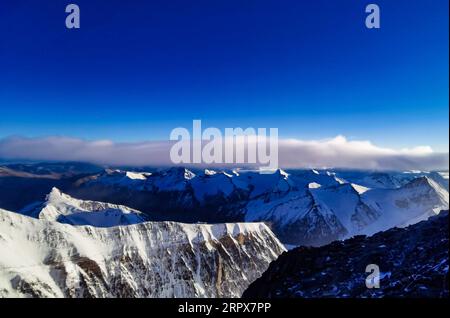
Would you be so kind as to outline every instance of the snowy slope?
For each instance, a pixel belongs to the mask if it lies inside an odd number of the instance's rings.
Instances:
[[[330,171],[318,170],[311,169],[309,170],[299,170],[293,171],[289,176],[292,181],[299,187],[304,187],[311,183],[315,183],[325,187],[338,185],[344,183],[341,179],[337,177],[335,173]]]
[[[428,177],[421,177],[415,179],[401,188],[395,189],[377,189],[365,192],[362,197],[363,201],[367,203],[370,207],[379,212],[381,216],[377,222],[363,230],[363,234],[372,234],[382,230],[397,226],[401,227],[416,223],[426,219],[442,210],[447,210],[449,205],[449,193],[430,178]]]
[[[151,173],[146,173],[116,170],[107,169],[99,174],[80,180],[80,182],[89,182],[98,183],[102,184],[106,186],[114,186],[134,189],[135,190],[143,190],[145,186],[147,178],[151,177]]]
[[[73,198],[68,195],[63,193],[58,188],[53,188],[49,195],[47,195],[46,201],[40,204],[34,204],[21,211],[21,213],[30,216],[49,221],[56,221],[73,225],[90,225],[98,227],[107,227],[132,224],[141,223],[147,220],[147,216],[136,210],[123,206],[100,202],[80,200]]]
[[[448,209],[449,196],[447,191],[429,177],[419,177],[399,188],[391,189],[371,189],[350,183],[328,186],[322,186],[317,183],[309,183],[308,188],[295,191],[291,191],[284,195],[275,196],[270,194],[249,201],[244,210],[246,221],[263,221],[271,223],[275,232],[284,243],[295,245],[322,245],[338,239],[342,239],[360,234],[371,234],[397,226],[405,226],[416,223],[433,215],[438,211]]]
[[[324,188],[322,187],[310,190],[316,202],[320,209],[327,210],[335,215],[349,234],[355,234],[377,220],[380,216],[380,212],[371,208],[361,200],[360,192],[364,193],[369,190],[357,185],[347,183],[341,185]]]
[[[430,210],[445,209],[448,205],[448,181],[443,173],[416,171],[399,172],[311,170],[296,170],[284,171],[280,169],[272,174],[263,174],[247,170],[236,170],[228,172],[209,170],[193,172],[184,168],[172,168],[167,170],[161,170],[146,176],[134,179],[124,188],[122,183],[106,182],[112,191],[106,191],[100,180],[112,178],[105,176],[90,180],[87,184],[82,182],[80,188],[83,192],[74,194],[78,197],[127,205],[150,214],[158,214],[158,220],[170,220],[190,222],[217,222],[262,221],[271,223],[275,232],[283,242],[291,245],[302,244],[310,244],[317,245],[358,234],[384,230],[393,226],[400,226],[417,222],[430,215]],[[425,186],[425,192],[431,190],[430,194],[441,193],[440,198],[434,206],[424,195],[420,196],[408,184],[425,177],[432,182],[432,186]],[[408,209],[402,208],[397,202],[410,201]],[[97,193],[106,195],[96,198]]]
[[[170,169],[163,171],[159,173],[155,173],[151,178],[149,178],[146,186],[148,189],[153,188],[159,191],[181,191],[186,190],[189,186],[190,180],[196,177],[194,173],[187,169],[183,168],[170,168]]]
[[[207,224],[185,224],[170,222],[148,222],[132,225],[107,228],[99,228],[88,226],[74,226],[25,216],[0,209],[0,297],[238,297],[249,284],[259,276],[278,255],[285,249],[265,224],[259,223],[205,225]]]
[[[271,174],[261,174],[258,172],[251,171],[243,173],[233,177],[234,182],[236,182],[241,185],[246,184],[246,187],[249,191],[250,196],[249,197],[250,199],[255,198],[259,196],[267,194],[272,193],[276,194],[285,193],[292,189],[294,186],[293,182],[289,179],[289,174],[279,168],[275,173]]]
[[[193,178],[191,183],[193,190],[195,196],[198,201],[203,202],[206,198],[221,195],[225,197],[229,197],[236,189],[236,187],[233,183],[232,176],[222,172],[218,172],[220,173],[209,171],[202,177]]]
[[[245,221],[263,221],[271,223],[274,230],[284,243],[295,245],[301,244],[310,245],[321,245],[340,238],[347,234],[346,229],[331,210],[320,206],[316,201],[310,190],[288,192],[287,195],[275,197],[269,193],[266,197],[262,197],[249,201],[245,209]]]
[[[414,174],[395,173],[383,172],[372,172],[370,173],[358,171],[340,171],[335,173],[340,179],[347,183],[353,183],[369,188],[397,188],[403,185],[411,180],[416,177]]]
[[[351,171],[352,170],[347,171],[342,171],[331,172],[338,178],[346,183],[354,183],[368,188],[385,189],[392,189],[401,187],[418,178],[423,177],[427,177],[431,179],[448,191],[449,187],[448,177],[445,179],[446,174],[448,176],[448,172],[408,171],[403,171],[399,172],[393,171],[389,172]]]

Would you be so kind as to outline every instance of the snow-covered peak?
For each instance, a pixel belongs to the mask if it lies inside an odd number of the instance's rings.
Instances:
[[[368,207],[361,199],[360,194],[355,188],[356,187],[352,184],[347,183],[325,188],[323,187],[316,189],[309,189],[314,199],[315,204],[322,213],[327,212],[336,216],[336,217],[346,230],[348,234],[355,234],[369,224],[375,221],[378,216],[376,212]]]
[[[283,178],[288,178],[289,176],[289,174],[285,171],[281,169],[278,169],[276,173],[280,174],[278,175],[285,177]]]
[[[449,205],[449,195],[447,190],[442,187],[430,178],[424,176],[416,178],[400,188],[392,189],[373,189],[366,192],[362,195],[362,199],[370,206],[374,209],[379,211],[381,218],[373,227],[367,229],[366,234],[370,234],[395,226],[401,227],[416,223],[438,213],[442,210],[447,210]]]
[[[415,174],[430,173],[428,172],[427,172],[419,170],[407,170],[409,171],[405,171],[402,173],[409,174]]]
[[[42,219],[75,225],[90,225],[100,227],[108,227],[121,225],[134,224],[144,222],[147,218],[144,214],[139,211],[124,206],[101,202],[76,199],[66,194],[54,187],[46,197],[46,201],[35,207],[40,210],[32,213],[40,219]]]
[[[122,187],[130,188],[138,190],[142,190],[146,182],[147,178],[151,176],[151,173],[147,172],[139,172],[125,171],[119,170],[105,169],[104,172],[99,174],[80,179],[77,183],[85,185],[96,184],[100,184],[104,186],[117,187],[117,186]]]
[[[126,177],[130,178],[128,179],[139,180],[146,180],[149,175],[150,177],[151,173],[142,173],[127,171],[126,173]]]
[[[191,171],[185,168],[181,167],[176,167],[161,171],[154,175],[147,180],[159,191],[184,191],[188,185],[191,180],[195,179],[196,175]]]
[[[226,197],[230,196],[236,188],[235,184],[233,182],[233,176],[228,174],[224,172],[215,172],[214,174],[210,174],[195,178],[191,181],[191,185],[195,196],[201,203],[205,199],[209,197],[213,197],[219,195],[223,195]]]
[[[70,196],[64,194],[62,191],[55,187],[54,186],[48,195],[47,194],[46,201],[49,203],[58,201],[63,200],[70,200]]]
[[[354,183],[351,183],[351,185],[356,192],[358,192],[358,194],[362,194],[371,189]]]
[[[187,169],[184,169],[184,178],[189,180],[192,179],[196,176],[193,172]]]
[[[446,202],[448,205],[449,199],[449,195],[448,191],[432,179],[426,176],[424,176],[415,179],[410,182],[398,190],[409,193],[426,195],[429,194],[437,196],[441,202]]]
[[[405,185],[404,188],[408,188],[411,189],[421,187],[433,187],[437,185],[434,181],[426,176],[422,176],[414,179]]]
[[[186,168],[180,167],[172,167],[174,168],[170,168],[162,172],[162,176],[166,177],[183,178],[187,180],[193,179],[196,175],[191,171]]]
[[[315,182],[312,182],[308,184],[308,188],[311,189],[316,189],[321,187],[321,185]]]
[[[217,174],[217,172],[213,170],[207,169],[205,169],[204,172],[205,175],[209,175],[209,176]]]
[[[152,222],[109,228],[101,228],[86,226],[73,226],[56,222],[36,219],[0,210],[0,268],[5,269],[0,271],[0,297],[100,297],[104,298],[133,297],[187,298],[202,297],[240,297],[245,288],[265,271],[271,262],[279,256],[285,249],[267,226],[261,223],[239,224],[241,223],[212,225],[202,224],[185,224],[173,222]]]

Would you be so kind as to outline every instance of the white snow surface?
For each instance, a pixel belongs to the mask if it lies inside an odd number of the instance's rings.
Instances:
[[[307,229],[316,229],[322,227],[318,232],[325,237],[329,235],[333,238],[332,234],[338,232],[342,226],[346,232],[341,235],[341,239],[360,234],[370,235],[396,226],[403,227],[426,219],[442,210],[448,209],[449,203],[449,195],[447,191],[429,177],[419,177],[399,188],[390,188],[372,189],[353,183],[348,183],[329,186],[317,186],[317,183],[309,184],[306,190],[291,191],[286,194],[277,195],[273,194],[249,201],[246,207],[245,221],[264,221],[271,222],[278,228],[287,228],[299,221],[307,225]],[[315,224],[316,219],[309,219],[309,212],[314,210],[326,219],[337,218],[338,222],[331,222]]]
[[[126,177],[127,177],[134,180],[146,180],[148,176],[152,175],[150,174],[152,173],[143,173],[133,172],[127,171],[126,173]]]
[[[261,174],[256,171],[239,169],[229,174],[218,170],[205,170],[197,174],[183,168],[174,168],[153,174],[145,180],[132,180],[133,189],[151,191],[180,191],[185,195],[183,201],[193,197],[202,205],[207,203],[213,206],[215,202],[233,202],[244,199],[242,211],[238,211],[246,221],[260,221],[271,222],[284,243],[302,242],[302,238],[296,234],[310,232],[323,237],[325,242],[358,234],[374,233],[395,226],[401,226],[422,220],[436,211],[448,208],[448,181],[444,172],[410,171],[406,172],[331,170],[297,170],[286,172],[280,169],[272,174]],[[424,177],[429,181],[420,185],[420,191],[410,185]],[[279,234],[285,230],[290,231],[283,236]],[[290,237],[296,237],[292,241],[285,241]]]
[[[308,188],[310,189],[314,189],[322,187],[321,186],[321,185],[315,182],[312,182],[308,184]]]
[[[143,222],[147,219],[140,211],[124,206],[101,202],[75,199],[68,195],[63,193],[58,188],[53,188],[51,192],[47,195],[45,203],[39,204],[34,204],[31,209],[29,208],[22,211],[22,214],[37,217],[44,220],[53,221],[75,225],[90,225],[98,227],[108,227],[121,225],[134,224]]]
[[[365,229],[364,234],[373,234],[379,231],[393,227],[403,227],[425,220],[441,211],[449,209],[449,193],[430,178],[426,177],[420,177],[412,181],[403,187],[395,189],[376,189],[365,192],[362,196],[362,200],[367,203],[370,207],[379,212],[381,216],[374,224]]]
[[[239,297],[249,284],[265,271],[269,264],[285,249],[264,223],[206,224],[186,224],[171,222],[148,222],[132,225],[103,228],[88,226],[73,226],[43,219],[37,219],[0,209],[0,297]]]

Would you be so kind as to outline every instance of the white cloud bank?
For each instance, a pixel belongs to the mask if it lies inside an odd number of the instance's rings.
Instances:
[[[431,148],[426,146],[397,150],[379,147],[368,141],[350,141],[341,135],[330,139],[309,141],[293,139],[279,139],[279,166],[285,168],[321,168],[326,167],[389,170],[448,170],[449,162],[449,153],[435,153]],[[153,141],[134,143],[116,143],[106,140],[92,141],[63,137],[28,138],[20,137],[11,137],[0,140],[0,158],[7,159],[18,159],[64,161],[80,161],[111,165],[130,165],[135,166],[144,165],[167,166],[172,165],[169,154],[173,143],[168,141]]]

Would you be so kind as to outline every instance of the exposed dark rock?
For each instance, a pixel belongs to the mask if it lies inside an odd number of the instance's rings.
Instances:
[[[448,268],[449,244],[449,216],[448,211],[442,211],[439,215],[406,228],[394,228],[387,231],[378,233],[370,237],[362,236],[357,236],[344,241],[338,241],[322,247],[299,247],[283,254],[275,261],[271,263],[269,269],[244,292],[243,297],[279,298],[292,297],[401,297],[448,297],[449,293]],[[374,288],[370,289],[366,287],[366,278],[371,273],[366,273],[366,267],[369,263],[379,265],[380,275],[380,288]]]

